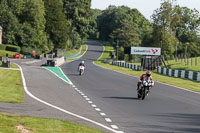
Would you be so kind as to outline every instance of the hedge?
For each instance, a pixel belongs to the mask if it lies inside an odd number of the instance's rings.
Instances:
[[[5,50],[6,49],[6,45],[2,44],[0,44],[0,50]]]
[[[21,53],[27,55],[32,55],[32,51],[35,50],[36,51],[36,55],[39,56],[42,54],[41,50],[36,48],[37,49],[35,49],[31,47],[22,47]]]
[[[6,49],[5,50],[16,52],[18,52],[18,54],[21,50],[22,49],[18,46],[12,45],[6,45]]]

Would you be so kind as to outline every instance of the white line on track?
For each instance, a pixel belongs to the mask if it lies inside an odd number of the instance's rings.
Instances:
[[[88,101],[88,103],[92,104],[93,102],[92,101]]]
[[[98,107],[94,104],[90,105],[95,108],[96,107]]]
[[[109,118],[106,118],[104,119],[108,122],[112,122],[113,121]]]
[[[110,131],[116,133],[121,133],[121,131],[118,131],[104,125],[95,121],[79,115],[68,111],[63,109],[59,107],[44,101],[38,98],[31,93],[29,91],[26,85],[26,83],[23,72],[22,67],[17,64],[20,69],[22,79],[23,85],[23,87],[25,91],[29,96],[38,101],[41,103],[42,103],[53,108],[65,113],[73,116],[84,120],[92,123],[97,125]]]
[[[112,128],[115,129],[120,129],[115,125],[111,125]]]
[[[101,109],[99,108],[95,108],[96,111],[101,111]]]
[[[100,113],[101,116],[106,116],[106,114],[104,113]]]
[[[89,101],[91,99],[87,98],[85,100]]]

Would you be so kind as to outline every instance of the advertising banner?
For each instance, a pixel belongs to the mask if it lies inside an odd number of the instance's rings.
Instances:
[[[138,55],[161,55],[161,48],[151,47],[131,47],[131,54]]]

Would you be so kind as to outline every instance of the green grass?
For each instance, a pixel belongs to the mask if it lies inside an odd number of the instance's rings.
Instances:
[[[75,59],[80,57],[82,55],[84,55],[82,54],[86,51],[87,45],[85,44],[83,44],[82,47],[80,54],[76,55],[73,59],[67,59],[67,61],[71,61],[75,60]],[[76,53],[78,51],[71,50],[71,54],[70,55]],[[75,53],[73,53],[73,52],[74,52]]]
[[[0,102],[15,103],[23,103],[24,101],[24,93],[22,83],[21,75],[19,70],[12,70],[4,69],[0,69]]]
[[[18,67],[15,63],[14,65],[11,61],[10,68],[18,68]],[[2,62],[1,60],[0,63],[0,67],[3,67]]]
[[[2,113],[0,113],[0,132],[3,133],[20,133],[20,132],[16,127],[21,125],[27,130],[31,131],[31,133],[104,133],[102,132],[97,130],[89,127],[71,123],[69,122],[64,121],[55,119],[50,119],[31,117],[19,117],[14,115]]]
[[[78,49],[74,49],[70,50],[67,50],[65,54],[67,56],[71,55],[78,52],[80,50]]]
[[[152,75],[155,81],[157,81],[173,85],[190,90],[191,90],[195,91],[200,92],[200,82],[192,81],[188,79],[184,79],[171,77],[162,75],[155,72],[152,72]],[[111,46],[106,45],[105,47],[105,51],[107,51],[103,54],[102,58],[97,61],[95,61],[95,64],[99,65],[106,68],[122,72],[133,76],[138,76],[136,77],[142,76],[140,75],[146,72],[144,71],[134,71],[134,70],[121,67],[116,66],[109,64],[105,64],[104,61],[103,63],[104,59],[108,59],[110,58],[108,54],[107,53],[111,52],[113,50]],[[104,44],[104,42],[102,42],[100,43]]]
[[[168,68],[180,70],[193,71],[200,72],[200,57],[196,58],[192,58],[192,59],[191,61],[191,57],[188,61],[189,66],[188,64],[187,66],[183,59],[182,60],[178,60],[177,62],[174,60],[169,60],[168,63],[166,61],[166,65]],[[195,63],[197,60],[197,66]],[[161,66],[164,67],[164,66],[165,65]]]
[[[8,51],[4,50],[0,50],[0,56],[5,57],[6,57],[7,52],[8,53],[8,57],[11,58],[13,58],[13,55],[17,53],[17,52]],[[22,57],[23,57],[22,53],[21,56]]]

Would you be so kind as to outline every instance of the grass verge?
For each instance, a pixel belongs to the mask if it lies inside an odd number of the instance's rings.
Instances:
[[[187,79],[183,79],[177,78],[166,76],[159,74],[154,71],[153,73],[152,71],[152,75],[155,81],[157,81],[173,85],[179,87],[184,88],[186,89],[195,91],[200,92],[200,82],[192,81]],[[134,71],[134,70],[121,67],[115,66],[110,64],[106,64],[104,63],[104,59],[108,59],[110,58],[108,53],[112,51],[113,51],[113,47],[106,44],[108,43],[104,42],[100,41],[102,42],[99,43],[104,44],[106,53],[105,51],[105,54],[104,52],[102,58],[97,61],[95,61],[95,64],[99,65],[106,68],[122,72],[130,75],[139,77],[142,74],[146,72],[144,71]]]
[[[2,113],[0,113],[0,132],[5,133],[12,133],[23,132],[17,129],[18,125],[19,126],[23,127],[23,130],[27,133],[31,132],[32,133],[104,133],[102,132],[97,130],[89,127],[71,123],[69,122],[64,121],[55,119],[50,119],[31,117],[19,117],[14,115]]]
[[[19,70],[2,69],[0,69],[0,93],[1,91],[0,96],[0,102],[15,103],[23,103],[24,101],[24,95],[22,83],[21,75]]]
[[[68,62],[69,60],[69,62],[74,60],[78,58],[83,55],[83,54],[86,50],[87,49],[87,45],[85,44],[83,44],[82,47],[80,54],[77,55],[73,57],[71,57],[68,59],[67,60]],[[78,52],[73,50],[72,49],[71,53],[72,55],[74,51],[75,53]]]
[[[188,59],[188,64],[187,66],[185,62],[182,58],[182,60],[174,61],[176,60],[169,60],[167,64],[167,62],[165,62],[167,67],[173,69],[181,70],[192,71],[200,72],[200,57],[196,58],[192,58]]]

